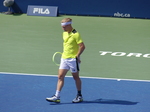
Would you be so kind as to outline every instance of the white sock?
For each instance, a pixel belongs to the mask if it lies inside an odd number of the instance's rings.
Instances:
[[[60,91],[56,90],[55,96],[58,97],[60,97]]]

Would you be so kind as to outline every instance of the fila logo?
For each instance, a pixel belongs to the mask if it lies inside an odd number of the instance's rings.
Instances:
[[[50,14],[50,12],[48,8],[44,10],[43,8],[34,8],[33,11],[33,13],[46,14]]]
[[[105,51],[99,51],[100,55],[102,56],[107,55],[116,56],[120,56],[133,57],[139,57],[150,58],[150,54],[134,53],[130,53],[128,54],[124,52],[119,52]]]

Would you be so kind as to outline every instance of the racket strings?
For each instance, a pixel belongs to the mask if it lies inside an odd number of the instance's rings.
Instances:
[[[61,52],[56,52],[55,54],[54,52],[53,58],[54,59],[52,59],[54,63],[58,66],[60,65],[61,58],[62,54]]]

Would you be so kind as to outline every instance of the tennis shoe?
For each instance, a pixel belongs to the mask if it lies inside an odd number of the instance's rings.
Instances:
[[[73,99],[72,103],[78,103],[83,101],[83,97],[81,96],[76,95],[78,96],[74,99]]]
[[[47,101],[52,102],[60,103],[60,97],[56,97],[55,95],[49,98],[46,98]]]

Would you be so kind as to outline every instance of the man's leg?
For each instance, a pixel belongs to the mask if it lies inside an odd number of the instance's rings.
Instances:
[[[66,75],[68,70],[66,69],[59,69],[58,73],[58,77],[57,86],[56,92],[54,96],[50,98],[46,98],[47,101],[60,103],[60,93],[64,84],[64,80],[65,76]]]
[[[72,73],[73,78],[74,78],[77,90],[77,97],[71,102],[76,103],[84,101],[83,100],[81,92],[82,86],[82,82],[79,76],[79,71],[75,73]]]
[[[67,75],[68,70],[66,69],[59,69],[58,74],[58,78],[57,87],[57,91],[61,91],[62,88],[64,84],[64,80],[66,73]]]
[[[80,91],[81,91],[81,87],[82,83],[80,77],[79,76],[79,72],[75,72],[77,73],[72,73],[72,75],[75,81],[77,90]]]

